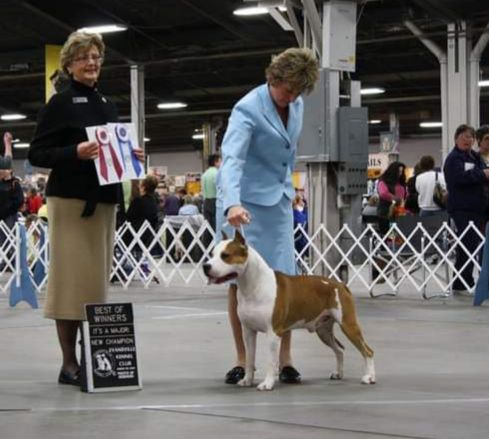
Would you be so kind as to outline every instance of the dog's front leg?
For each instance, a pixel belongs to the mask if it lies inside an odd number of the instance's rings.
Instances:
[[[269,359],[265,379],[257,387],[258,390],[272,390],[274,386],[276,375],[278,371],[279,359],[279,347],[280,339],[271,329],[267,334],[267,338],[269,345]]]
[[[254,372],[255,368],[256,342],[257,333],[253,330],[242,324],[243,335],[244,339],[246,355],[245,375],[243,379],[238,382],[238,385],[248,387],[253,385]]]

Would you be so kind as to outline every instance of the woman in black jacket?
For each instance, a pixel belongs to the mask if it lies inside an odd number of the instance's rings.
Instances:
[[[62,91],[54,95],[40,113],[37,128],[28,153],[29,160],[33,165],[51,169],[46,189],[49,221],[50,258],[45,316],[55,320],[60,345],[63,357],[58,383],[79,385],[79,364],[76,355],[76,343],[80,322],[85,319],[85,304],[105,302],[111,265],[115,223],[115,206],[122,199],[120,183],[99,186],[94,160],[98,157],[99,149],[97,142],[87,140],[86,127],[95,126],[118,121],[116,106],[98,91],[97,82],[104,56],[105,47],[100,35],[77,32],[71,34],[61,50],[60,61],[64,73],[70,76],[70,81]],[[139,160],[143,160],[143,152],[139,148],[135,153]]]
[[[470,221],[483,232],[484,217],[489,202],[485,188],[489,178],[489,172],[479,154],[472,150],[475,139],[475,131],[473,127],[464,124],[457,128],[455,134],[455,146],[445,159],[443,170],[448,192],[447,210],[456,227],[457,234],[462,237],[461,242],[466,250],[458,246],[455,264],[456,274],[452,287],[454,293],[465,293],[474,286],[473,271],[474,262],[468,261],[467,250],[472,256],[480,243],[479,235],[471,228],[463,235]]]

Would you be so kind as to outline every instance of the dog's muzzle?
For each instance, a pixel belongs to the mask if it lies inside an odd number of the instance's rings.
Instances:
[[[209,283],[219,284],[236,278],[237,277],[237,273],[233,272],[221,277],[216,277],[211,274],[212,266],[210,263],[207,263],[203,264],[203,270],[205,275],[208,279]]]

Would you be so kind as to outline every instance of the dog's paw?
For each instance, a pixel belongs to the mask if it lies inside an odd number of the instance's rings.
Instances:
[[[376,382],[375,377],[376,376],[367,374],[368,375],[364,375],[361,380],[362,384],[375,384]]]
[[[343,374],[341,373],[336,372],[332,372],[330,376],[330,380],[339,380],[343,379]]]
[[[257,387],[257,390],[262,391],[268,391],[273,390],[274,386],[274,380],[269,380],[265,379],[264,381],[260,383]]]
[[[245,374],[245,377],[239,381],[238,382],[237,384],[240,386],[245,387],[251,387],[253,384],[253,378],[251,377],[247,377]]]

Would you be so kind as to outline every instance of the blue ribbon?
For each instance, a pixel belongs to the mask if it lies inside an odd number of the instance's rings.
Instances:
[[[135,155],[133,149],[132,144],[128,136],[127,140],[121,138],[120,134],[119,129],[123,129],[127,132],[127,128],[120,124],[118,124],[115,129],[115,131],[118,141],[120,152],[124,163],[124,167],[127,171],[125,160],[124,147],[128,149],[130,153],[132,164],[137,176],[141,175],[142,169],[141,164]]]

